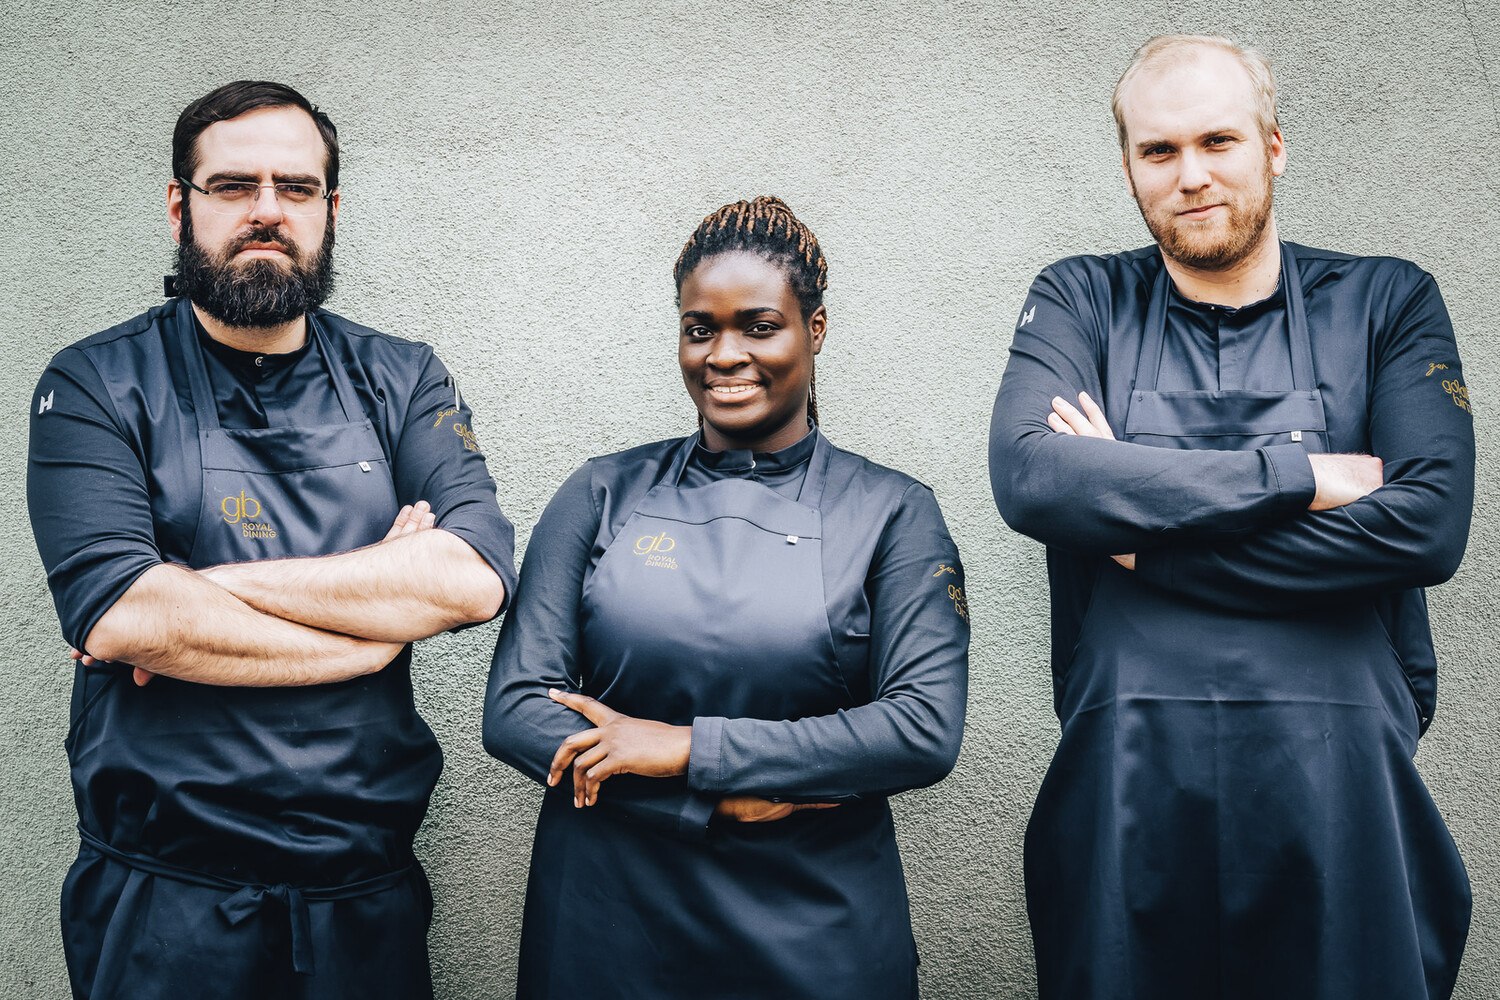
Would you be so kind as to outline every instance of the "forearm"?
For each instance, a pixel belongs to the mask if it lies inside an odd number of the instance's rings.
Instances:
[[[694,790],[714,795],[745,794],[804,801],[829,801],[865,795],[887,795],[936,783],[952,770],[960,747],[963,717],[949,718],[929,705],[906,699],[885,699],[826,716],[789,721],[700,717],[694,721],[688,783]]]
[[[258,612],[200,574],[179,566],[162,564],[145,571],[97,622],[87,637],[85,651],[96,659],[129,664],[154,673],[192,682],[226,686],[296,686],[331,683],[376,672],[397,656],[402,648],[400,643],[374,642],[319,630]]]
[[[1466,547],[1469,524],[1469,499],[1421,485],[1391,484],[1354,503],[1334,510],[1312,513],[1224,545],[1173,547],[1137,555],[1136,570],[1142,579],[1196,601],[1229,609],[1265,613],[1281,613],[1314,610],[1319,602],[1353,601],[1443,583],[1455,573]]]
[[[271,615],[311,627],[378,641],[404,643],[427,637],[463,624],[490,620],[497,613],[505,594],[498,576],[466,542],[446,530],[432,529],[398,537],[364,548],[328,556],[228,564],[205,569],[204,575],[250,606]]]
[[[1017,435],[1002,425],[998,406],[991,436],[990,469],[995,500],[1002,517],[1015,530],[1055,547],[1104,555],[1141,551],[1190,540],[1224,539],[1305,512],[1315,493],[1309,460],[1298,445],[1282,445],[1250,452],[1165,449],[1109,440],[1055,434],[1043,424]]]

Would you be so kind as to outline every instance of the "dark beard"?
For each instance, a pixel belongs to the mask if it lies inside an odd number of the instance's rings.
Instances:
[[[332,261],[334,230],[331,217],[320,246],[310,259],[276,228],[256,227],[233,240],[221,254],[211,253],[195,242],[190,205],[184,204],[181,238],[177,248],[175,290],[216,319],[234,328],[264,328],[282,325],[318,307],[333,290],[334,280]],[[287,253],[289,268],[272,259],[256,259],[240,264],[232,263],[233,255],[249,243],[275,243]]]

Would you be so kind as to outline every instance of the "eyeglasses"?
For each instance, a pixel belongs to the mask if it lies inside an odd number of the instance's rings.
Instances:
[[[283,214],[297,216],[309,216],[321,214],[326,210],[325,204],[333,193],[323,191],[320,185],[291,182],[259,185],[249,181],[228,180],[214,181],[203,188],[182,177],[177,177],[178,183],[205,196],[208,209],[216,214],[237,215],[248,213],[259,203],[261,189],[268,188],[272,190]]]

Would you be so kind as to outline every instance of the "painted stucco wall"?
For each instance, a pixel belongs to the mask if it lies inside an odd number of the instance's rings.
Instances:
[[[826,431],[840,444],[917,475],[935,488],[968,566],[975,636],[969,725],[961,762],[946,783],[896,800],[927,996],[965,998],[1031,997],[1034,977],[1020,875],[1021,832],[1057,736],[1047,672],[1047,610],[1041,546],[1004,528],[988,494],[984,446],[990,406],[1025,287],[1039,268],[1062,255],[1136,247],[1147,237],[1121,180],[1107,95],[1133,44],[1162,31],[1211,29],[1255,42],[1277,62],[1291,166],[1277,189],[1281,233],[1302,243],[1412,258],[1438,277],[1453,317],[1476,406],[1481,488],[1467,559],[1456,580],[1430,593],[1441,671],[1441,709],[1417,759],[1470,867],[1476,910],[1458,995],[1475,1000],[1500,994],[1500,688],[1494,676],[1500,585],[1496,394],[1500,387],[1499,5],[1493,0],[1222,4],[1213,12],[1165,2],[930,4],[476,3],[45,3],[21,0],[0,17],[0,143],[0,524],[0,648],[0,998],[66,995],[56,910],[59,885],[77,844],[63,743],[72,675],[27,524],[24,502],[26,414],[35,380],[53,351],[155,303],[171,248],[162,205],[172,123],[183,104],[223,81],[247,77],[279,78],[300,87],[339,122],[345,160],[335,309],[363,323],[433,343],[461,381],[521,543],[554,489],[587,456],[690,430],[692,411],[675,372],[671,261],[699,217],[731,198],[778,193],[818,232],[831,263],[830,332],[818,375]],[[417,654],[418,700],[448,756],[418,847],[437,894],[431,948],[440,997],[498,997],[511,989],[537,791],[479,748],[482,685],[498,625],[423,642]]]

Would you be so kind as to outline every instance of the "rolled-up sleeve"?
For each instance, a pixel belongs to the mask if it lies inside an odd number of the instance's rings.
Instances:
[[[83,651],[96,623],[146,570],[163,562],[155,538],[145,466],[131,436],[122,425],[97,370],[84,352],[71,347],[59,353],[44,372],[30,401],[30,421],[27,496],[31,525],[66,642]]]
[[[496,488],[481,447],[473,413],[446,367],[429,350],[410,403],[392,465],[397,498],[403,505],[426,499],[435,515],[437,526],[465,540],[485,561],[504,584],[505,596],[501,611],[510,605],[518,581],[514,560],[514,529],[499,507]]]

